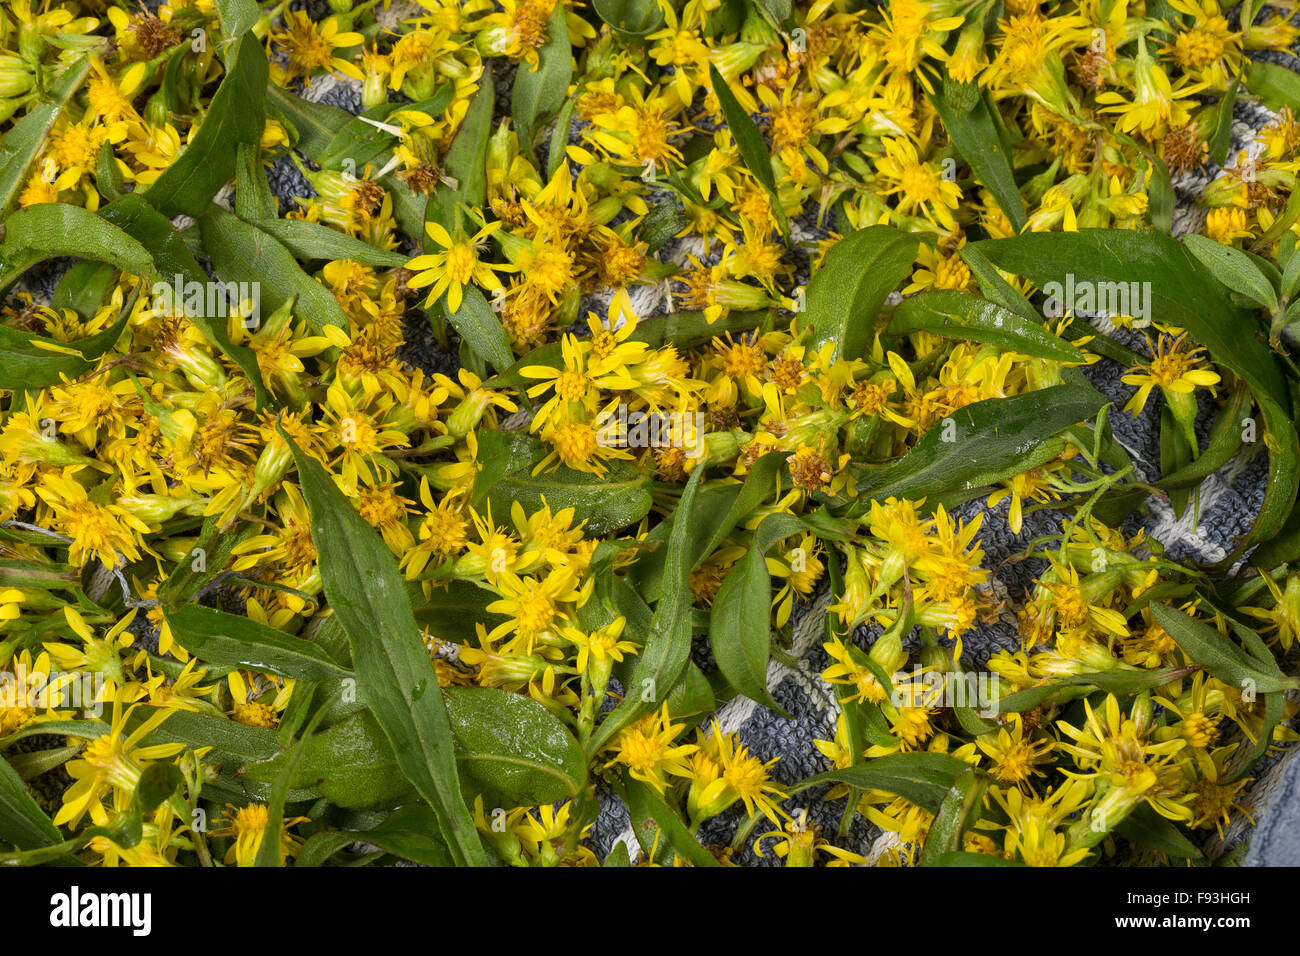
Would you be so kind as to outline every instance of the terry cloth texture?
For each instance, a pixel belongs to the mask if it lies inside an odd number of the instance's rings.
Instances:
[[[792,716],[787,719],[745,698],[733,699],[710,717],[723,732],[735,732],[754,755],[765,761],[778,758],[771,775],[786,786],[832,768],[813,743],[834,738],[838,709],[832,688],[818,676],[831,663],[822,648],[828,591],[824,585],[811,601],[797,603],[793,618],[795,669],[773,661],[767,673],[767,691]],[[1164,545],[1169,558],[1208,565],[1226,557],[1232,540],[1248,529],[1263,502],[1268,458],[1259,443],[1245,446],[1235,459],[1200,485],[1198,506],[1177,519],[1169,505],[1153,496],[1123,527],[1129,535],[1141,528]],[[1247,800],[1260,822],[1246,862],[1251,865],[1300,865],[1300,764],[1293,749],[1282,757],[1273,755],[1260,762]],[[978,499],[954,510],[963,521],[987,510],[980,536],[996,597],[1019,602],[1046,563],[1035,560],[1004,564],[1006,558],[1022,551],[1034,537],[1060,531],[1063,514],[1048,510],[1026,513],[1021,534],[1013,536],[1006,524],[1008,501],[988,510]],[[1114,435],[1132,457],[1143,480],[1159,478],[1159,392],[1155,392],[1138,418],[1120,411],[1136,389],[1119,381],[1124,369],[1106,358],[1084,371],[1089,380],[1112,404],[1110,419]],[[836,844],[876,861],[897,839],[857,815],[845,839],[834,838],[846,807],[843,799],[828,801],[823,788],[802,793],[784,805],[791,814],[806,809],[807,819]],[[622,840],[634,856],[639,848],[625,805],[603,784],[598,790],[602,811],[586,842],[602,857]],[[1013,614],[1007,613],[1001,621],[979,624],[963,638],[963,663],[968,670],[980,670],[995,651],[1020,646]],[[1206,215],[1194,200],[1222,170],[1211,162],[1202,173],[1175,176],[1174,235],[1201,230]],[[411,365],[447,373],[457,365],[455,356],[441,353],[427,324],[417,312],[407,326],[408,343],[400,355]],[[1243,149],[1253,156],[1260,151],[1254,135],[1276,115],[1256,103],[1236,102],[1228,163]],[[313,188],[286,157],[268,172],[282,215],[295,207],[295,198],[314,196]],[[305,98],[360,112],[360,83],[326,77],[299,91]],[[632,303],[639,317],[648,318],[673,310],[667,281],[631,289]],[[799,283],[808,282],[807,249],[828,235],[809,214],[791,223],[800,266]],[[1251,820],[1238,812],[1222,839],[1212,836],[1203,849],[1214,859],[1251,838]],[[24,285],[46,302],[70,260],[56,260],[30,272]],[[738,806],[705,824],[699,837],[710,845],[729,844],[742,815]],[[757,857],[752,841],[773,826],[761,821],[732,859],[746,865],[781,865],[772,853]],[[1144,337],[1096,318],[1093,324],[1143,356],[1151,355]],[[671,241],[659,255],[685,267],[689,254],[708,262],[700,242]],[[390,24],[421,9],[407,0],[397,0],[383,16]],[[1249,54],[1300,72],[1300,58],[1289,53]],[[692,658],[705,670],[715,668],[706,639],[697,637]],[[496,73],[498,104],[508,113],[510,70]],[[1205,398],[1196,428],[1203,445],[1213,416],[1213,403]],[[289,5],[319,19],[329,14],[327,4],[297,0]],[[587,296],[581,311],[606,316],[609,296]],[[877,634],[861,627],[854,637],[865,649]],[[216,200],[229,207],[232,190],[228,187]],[[402,252],[412,252],[413,242],[404,239]],[[1272,12],[1264,7],[1257,20]]]

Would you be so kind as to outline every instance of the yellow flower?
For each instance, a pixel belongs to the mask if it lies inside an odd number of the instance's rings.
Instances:
[[[285,53],[289,64],[284,77],[286,84],[299,76],[305,77],[309,86],[313,74],[320,69],[334,74],[341,73],[355,80],[364,79],[361,70],[349,60],[336,55],[336,51],[361,45],[365,39],[361,33],[339,30],[338,17],[332,16],[318,24],[313,22],[305,11],[286,11],[284,29],[272,31],[271,42]]]
[[[632,777],[648,784],[660,793],[664,792],[668,776],[688,777],[691,772],[687,758],[700,748],[694,744],[677,744],[676,740],[685,729],[684,724],[674,724],[670,718],[666,702],[659,713],[648,715],[620,732],[612,745],[615,754],[605,765],[606,769],[619,765],[626,767]]]
[[[1220,382],[1220,376],[1215,372],[1202,366],[1203,347],[1190,347],[1185,332],[1172,338],[1164,337],[1157,343],[1147,342],[1154,358],[1147,364],[1139,364],[1122,377],[1124,384],[1140,386],[1138,391],[1123,408],[1127,413],[1140,414],[1153,388],[1160,388],[1168,401],[1178,402],[1177,396],[1190,396],[1197,387],[1211,387]]]
[[[502,225],[499,221],[485,225],[471,238],[454,240],[443,226],[433,221],[426,223],[427,235],[444,251],[424,254],[410,260],[405,267],[418,273],[407,282],[409,287],[417,289],[432,286],[425,304],[428,308],[446,292],[448,309],[454,313],[460,309],[465,287],[473,283],[492,292],[503,287],[496,273],[517,271],[515,266],[490,264],[482,261],[479,254],[483,242]]]

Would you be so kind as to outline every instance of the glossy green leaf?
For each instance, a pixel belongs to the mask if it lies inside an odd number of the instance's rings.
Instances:
[[[901,335],[916,331],[927,331],[947,338],[962,339],[995,345],[1001,349],[1041,358],[1067,362],[1083,362],[1084,356],[1078,349],[1046,330],[1041,323],[1031,322],[1014,312],[977,296],[950,290],[936,290],[907,298],[894,312],[888,330]]]
[[[216,193],[235,176],[237,151],[234,144],[259,142],[265,125],[264,105],[268,76],[268,63],[260,41],[250,33],[242,36],[237,42],[228,72],[214,96],[197,133],[180,154],[145,191],[144,196],[167,217],[186,214],[197,218],[204,213]]]
[[[663,13],[656,0],[593,0],[593,8],[603,21],[621,35],[632,38],[643,38],[663,27],[664,20]]]
[[[248,668],[283,677],[313,681],[346,676],[350,673],[336,664],[325,652],[310,642],[247,618],[194,604],[187,604],[165,613],[165,618],[177,640],[187,651],[205,661]]]
[[[918,865],[923,866],[942,865],[941,860],[945,854],[961,851],[962,834],[979,820],[984,796],[991,781],[972,767],[962,772],[945,796],[927,834]]]
[[[433,665],[414,619],[402,578],[389,549],[347,499],[320,464],[299,450],[286,436],[298,467],[298,475],[311,517],[312,535],[319,554],[324,593],[349,638],[359,689],[396,753],[399,766],[424,799],[433,807],[456,860],[461,864],[486,865],[486,857],[466,808],[456,768],[451,729]]]
[[[889,294],[909,274],[920,245],[917,237],[903,233],[889,226],[877,225],[853,233],[836,243],[827,254],[821,268],[814,273],[806,289],[804,324],[812,329],[808,348],[815,350],[828,341],[835,343],[835,356],[848,360],[859,358],[865,353],[874,334],[876,318]]]
[[[477,286],[465,286],[460,306],[454,313],[449,310],[445,295],[431,307],[440,311],[452,325],[476,355],[500,371],[510,368],[515,359],[500,319]]]
[[[456,743],[457,761],[466,797],[482,796],[486,807],[530,806],[562,802],[578,795],[586,783],[586,761],[582,750],[570,732],[550,712],[528,696],[493,688],[446,688],[447,708]]]
[[[547,41],[538,49],[538,65],[534,68],[522,62],[515,78],[512,96],[512,115],[521,148],[530,157],[535,136],[541,124],[558,110],[566,98],[573,69],[572,49],[569,39],[564,7],[558,4],[552,10],[547,25]]]
[[[1248,90],[1274,110],[1287,107],[1295,111],[1300,111],[1300,76],[1290,69],[1274,64],[1248,59],[1244,64],[1243,79]]]
[[[644,852],[649,856],[656,843],[656,832],[660,834],[658,842],[661,850],[665,845],[684,860],[701,867],[715,867],[720,865],[715,857],[696,840],[678,815],[653,788],[625,774],[624,778],[626,801],[631,817],[634,831]]]
[[[1183,237],[1183,242],[1196,258],[1226,287],[1245,296],[1260,307],[1270,310],[1276,310],[1278,306],[1277,294],[1271,282],[1248,253],[1197,234],[1189,234]]]
[[[641,473],[632,462],[617,460],[611,462],[604,476],[576,470],[563,466],[534,475],[530,464],[504,475],[485,491],[483,500],[489,505],[496,520],[502,520],[509,515],[512,502],[519,501],[529,515],[540,509],[544,500],[553,512],[571,507],[575,509],[575,521],[587,521],[586,530],[588,534],[604,536],[635,524],[648,514],[653,503],[649,476]]]

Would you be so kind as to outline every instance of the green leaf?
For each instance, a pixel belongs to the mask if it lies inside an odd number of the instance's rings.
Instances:
[[[27,791],[26,785],[5,759],[0,756],[0,839],[13,845],[21,850],[31,850],[58,844],[62,839],[61,834]]]
[[[196,218],[203,214],[215,194],[235,176],[237,152],[232,146],[242,143],[259,144],[265,123],[264,105],[268,78],[268,67],[265,53],[257,36],[246,34],[239,39],[227,74],[214,96],[197,133],[181,153],[145,191],[144,196],[167,217],[186,214]]]
[[[867,760],[857,766],[830,771],[805,779],[791,789],[791,795],[819,785],[842,783],[865,790],[875,789],[900,796],[933,813],[938,812],[948,792],[970,765],[960,759],[944,754],[926,752],[893,754]]]
[[[1078,349],[1046,330],[1041,323],[1030,322],[1016,313],[980,297],[957,291],[937,290],[906,298],[890,319],[889,331],[901,335],[916,331],[926,331],[949,338],[980,342],[1039,358],[1068,362],[1083,362],[1084,356]]]
[[[965,160],[979,182],[987,188],[1018,232],[1024,229],[1028,221],[1024,201],[1015,180],[1010,157],[999,131],[995,117],[996,107],[986,93],[980,97],[968,112],[958,112],[946,97],[946,87],[937,83],[930,98],[953,145]]]
[[[8,217],[4,240],[0,247],[0,260],[7,268],[21,264],[23,269],[42,260],[59,256],[71,256],[110,264],[127,273],[153,281],[160,278],[149,250],[138,241],[107,220],[81,207],[60,203],[51,203],[27,207]]]
[[[177,641],[188,651],[204,661],[253,669],[282,677],[314,681],[350,675],[349,671],[336,665],[325,652],[310,642],[247,618],[188,603],[164,614]]]
[[[161,761],[149,765],[141,775],[135,791],[135,798],[142,814],[150,814],[164,801],[168,799],[181,785],[183,780],[180,770],[175,764]]]
[[[789,229],[785,211],[778,192],[769,151],[761,133],[752,118],[743,108],[716,67],[710,62],[709,71],[711,85],[745,166],[758,180],[770,196],[772,210],[776,217],[782,233],[788,241]]]
[[[1234,77],[1229,84],[1217,108],[1215,127],[1210,140],[1210,156],[1214,163],[1221,167],[1226,165],[1227,153],[1230,143],[1230,137],[1235,103],[1240,82],[1240,77]]]
[[[442,582],[426,597],[418,583],[407,584],[417,624],[428,629],[433,637],[458,643],[472,642],[476,635],[476,624],[483,624],[489,631],[505,620],[504,616],[488,612],[487,605],[498,599],[497,594],[466,580],[453,579]]]
[[[1276,110],[1285,107],[1295,110],[1300,110],[1300,75],[1285,67],[1253,60],[1247,60],[1244,65],[1243,79],[1248,90],[1270,107]]]
[[[869,473],[858,487],[864,502],[879,494],[916,500],[946,492],[966,490],[987,485],[1058,457],[1066,444],[1056,436],[1072,426],[1095,416],[1107,402],[1093,389],[1070,385],[1060,385],[1012,397],[988,399],[963,407],[935,425],[902,458]]]
[[[233,549],[255,530],[255,526],[247,523],[224,529],[219,526],[217,515],[206,520],[197,542],[184,559],[179,562],[158,589],[157,598],[166,607],[174,607],[190,601],[214,578],[223,571],[233,557]]]
[[[237,150],[236,181],[234,200],[235,213],[242,219],[253,222],[266,219],[275,219],[278,215],[278,205],[270,189],[261,157],[261,148],[259,143],[240,143]]]
[[[119,318],[108,328],[93,336],[70,343],[59,343],[47,338],[19,331],[6,326],[0,326],[0,369],[3,373],[4,387],[11,390],[35,389],[59,383],[63,377],[75,378],[90,370],[94,360],[111,349],[125,330],[130,311],[130,302]],[[76,349],[80,356],[44,349],[38,343]]]
[[[633,38],[643,38],[660,29],[664,23],[663,13],[656,0],[594,0],[593,8],[600,18],[622,36]]]
[[[414,620],[402,577],[388,548],[347,499],[320,464],[302,451],[281,431],[294,456],[312,524],[312,536],[319,554],[324,593],[349,638],[360,690],[395,751],[401,770],[435,811],[457,863],[486,866],[486,857],[466,807],[456,769],[451,730],[433,664]]]
[[[408,261],[407,257],[391,251],[379,249],[357,238],[347,235],[325,225],[304,220],[271,218],[250,221],[253,225],[276,240],[297,257],[304,260],[350,260],[365,265],[382,268],[401,267]]]
[[[348,329],[349,322],[338,301],[328,288],[305,273],[291,252],[269,234],[213,204],[198,220],[204,246],[219,277],[228,282],[259,282],[261,291],[260,311],[268,315],[295,295],[294,314],[306,321],[313,332],[320,333],[326,325],[335,325]]]
[[[442,867],[452,866],[453,862],[450,851],[439,833],[436,815],[426,806],[414,804],[399,808],[389,815],[378,825],[354,834],[355,838],[375,845],[392,854],[427,866]],[[300,865],[296,859],[294,865]]]
[[[451,233],[456,229],[456,206],[463,204],[470,208],[480,208],[484,203],[486,192],[486,155],[490,134],[495,95],[489,61],[485,61],[479,89],[471,100],[467,112],[443,162],[444,175],[455,182],[454,186],[445,183],[439,186],[428,200],[426,220],[439,223]]]
[[[999,857],[973,852],[959,851],[944,854],[939,860],[937,865],[941,867],[1022,867],[1024,864]]]
[[[1261,307],[1273,311],[1278,308],[1277,294],[1270,280],[1256,264],[1250,255],[1238,249],[1197,234],[1189,234],[1183,237],[1183,242],[1196,258],[1226,287],[1241,294]]]
[[[813,274],[806,290],[806,325],[812,328],[809,347],[813,352],[826,342],[835,342],[835,357],[850,360],[859,358],[865,353],[874,333],[876,318],[888,295],[909,273],[919,248],[919,239],[888,226],[878,225],[857,231],[836,243],[827,254],[821,268]]]
[[[945,796],[927,834],[918,865],[923,866],[942,865],[941,860],[945,854],[961,851],[963,833],[977,822],[981,814],[983,797],[991,781],[971,767],[961,774]]]
[[[624,699],[601,723],[587,749],[594,755],[617,732],[648,713],[653,712],[670,692],[685,669],[689,659],[691,641],[690,612],[692,600],[688,577],[693,567],[689,550],[690,535],[687,523],[683,522],[675,526],[668,540],[663,592],[656,606],[648,640],[641,649]],[[704,468],[697,468],[692,473],[682,494],[678,507],[690,514]]]
[[[1163,628],[1192,662],[1204,665],[1211,675],[1238,689],[1250,688],[1257,693],[1268,693],[1291,690],[1300,687],[1300,680],[1269,672],[1262,663],[1244,651],[1213,627],[1167,605],[1151,604],[1151,610],[1157,624]]]
[[[390,132],[366,120],[385,121],[393,114],[402,110],[425,113],[435,117],[450,105],[455,96],[452,83],[443,83],[430,98],[416,103],[384,103],[352,118],[336,133],[328,146],[313,159],[322,166],[332,168],[346,167],[348,160],[354,165],[350,171],[354,174],[393,146],[397,138]]]
[[[146,739],[147,744],[182,743],[192,747],[212,747],[213,751],[206,760],[211,763],[229,764],[236,766],[247,763],[268,760],[278,751],[278,735],[274,730],[244,725],[227,718],[205,713],[174,710],[165,722],[151,732]],[[143,721],[154,708],[149,705],[141,705],[128,723],[129,727]]]
[[[1147,804],[1140,804],[1117,825],[1114,832],[1125,839],[1157,850],[1174,857],[1192,860],[1204,859],[1201,850],[1193,844],[1173,822],[1159,815]]]
[[[57,310],[71,308],[84,320],[93,316],[108,292],[115,285],[116,270],[109,264],[86,260],[74,264],[62,277],[50,300],[50,308]]]
[[[629,461],[613,460],[603,476],[575,470],[562,465],[554,470],[533,475],[531,464],[508,473],[485,490],[484,499],[499,521],[509,514],[511,503],[518,500],[529,514],[541,509],[544,500],[554,512],[573,506],[577,520],[585,520],[587,534],[605,536],[636,523],[648,514],[653,504],[650,478]]]
[[[49,87],[47,97],[29,107],[0,142],[0,223],[5,223],[21,192],[30,178],[32,169],[45,144],[48,133],[58,119],[71,96],[80,88],[90,70],[90,58],[84,55],[67,67]]]
[[[637,561],[631,572],[638,591],[646,601],[656,600],[660,596],[667,549],[658,543],[665,541],[677,520],[687,520],[690,527],[693,567],[708,557],[722,544],[741,521],[750,517],[759,506],[779,493],[779,476],[786,456],[779,452],[770,452],[756,460],[743,481],[710,482],[701,487],[689,518],[678,518],[684,514],[677,508],[648,534],[645,541],[657,545]]]
[[[326,713],[326,708],[322,707],[312,716],[304,730],[303,738],[293,743],[285,766],[274,782],[270,795],[266,802],[268,817],[254,862],[256,867],[279,867],[284,865],[284,842],[278,838],[282,831],[284,819],[284,806],[291,789],[291,781],[302,758],[306,743]]]
[[[149,250],[156,271],[164,282],[174,283],[179,274],[183,283],[207,283],[208,279],[171,223],[144,200],[140,194],[131,193],[101,209],[100,216]],[[239,366],[253,387],[258,408],[264,407],[270,400],[253,349],[231,342],[225,316],[211,316],[187,309],[186,314],[209,341]]]
[[[215,5],[221,25],[222,32],[228,41],[238,40],[243,34],[254,27],[262,14],[256,0],[215,0]]]
[[[790,717],[771,697],[767,689],[767,670],[771,647],[771,580],[766,564],[766,553],[772,545],[804,528],[802,521],[795,516],[775,514],[765,518],[756,530],[750,549],[727,574],[715,598],[711,612],[709,637],[719,668],[730,684],[739,692],[783,716]]]
[[[450,312],[445,296],[439,299],[432,308],[438,309],[450,322],[474,353],[500,371],[510,368],[515,359],[500,319],[477,286],[465,286],[460,307],[455,313]]]
[[[655,832],[661,835],[659,842],[661,849],[665,842],[670,849],[683,859],[698,867],[715,867],[720,865],[716,858],[696,840],[678,815],[652,787],[625,774],[623,779],[626,801],[638,841],[648,858],[656,845]]]
[[[538,52],[538,65],[531,69],[526,62],[521,64],[515,78],[512,98],[512,112],[521,150],[531,157],[537,128],[562,105],[567,95],[573,68],[572,53],[563,6],[558,4],[552,9],[547,26],[547,39]]]
[[[578,795],[586,784],[586,758],[573,735],[547,710],[528,696],[493,688],[446,688],[447,708],[456,743],[457,761],[466,797],[483,796],[485,807],[532,806],[562,802]]]
[[[314,160],[328,148],[339,130],[353,119],[353,115],[338,107],[306,100],[271,82],[265,92],[267,105],[279,113],[282,118],[287,121],[295,138],[293,145],[306,156]]]
[[[106,141],[102,144],[97,160],[95,173],[96,187],[106,200],[115,200],[125,194],[125,182],[111,143]]]

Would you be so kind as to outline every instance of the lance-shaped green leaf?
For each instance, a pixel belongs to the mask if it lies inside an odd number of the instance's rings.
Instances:
[[[909,273],[919,248],[918,239],[888,226],[878,225],[857,231],[836,243],[827,254],[821,268],[812,275],[805,294],[806,312],[804,324],[812,328],[810,347],[814,350],[827,342],[835,343],[835,356],[849,361],[861,357],[871,341],[877,316],[887,297]]]
[[[764,519],[756,531],[749,550],[728,573],[717,593],[711,612],[709,638],[720,669],[729,682],[737,691],[784,716],[789,716],[771,697],[767,689],[767,670],[771,647],[771,581],[766,562],[767,552],[773,544],[802,529],[803,521],[792,515],[773,514]]]
[[[395,127],[389,120],[395,113],[405,110],[436,116],[450,105],[455,95],[452,83],[443,83],[430,98],[414,103],[397,102],[380,104],[351,119],[337,132],[329,145],[313,159],[323,166],[337,169],[350,160],[358,171],[367,163],[376,159],[395,144],[399,136],[392,131]]]
[[[994,114],[996,107],[986,93],[979,97],[969,111],[961,112],[949,101],[947,84],[935,84],[931,100],[952,143],[971,168],[978,181],[988,189],[1018,233],[1028,222],[1025,205],[1014,176],[1009,153],[1003,140]]]
[[[962,834],[979,820],[984,795],[990,783],[989,779],[971,767],[963,772],[946,794],[927,834],[919,863],[922,867],[941,865],[943,854],[960,851],[962,846]]]
[[[133,193],[111,203],[100,211],[100,216],[146,247],[163,282],[174,284],[179,280],[183,286],[193,283],[203,286],[209,281],[179,234],[167,219],[151,206],[138,194]],[[210,342],[239,366],[253,386],[257,405],[260,409],[271,399],[265,387],[255,353],[248,347],[235,344],[230,337],[226,317],[222,315],[209,315],[204,311],[191,308],[183,295],[179,300],[187,315]]]
[[[662,850],[664,844],[684,860],[701,867],[715,867],[720,865],[715,857],[696,840],[679,816],[652,787],[628,775],[624,775],[624,794],[638,842],[648,858],[656,842],[656,831],[660,836],[659,845]]]
[[[59,383],[64,377],[75,378],[90,370],[94,360],[112,348],[125,329],[129,313],[129,308],[113,325],[91,337],[70,343],[59,343],[47,338],[0,325],[0,381],[4,381],[4,387],[15,390],[36,389]],[[79,354],[66,354],[68,348],[75,349]]]
[[[1226,287],[1244,296],[1260,307],[1273,311],[1278,308],[1277,294],[1269,278],[1256,263],[1250,254],[1197,234],[1190,234],[1182,238],[1183,242],[1196,258]]]
[[[1211,675],[1238,689],[1248,689],[1256,693],[1269,693],[1300,688],[1300,679],[1286,677],[1277,673],[1275,669],[1255,659],[1212,626],[1189,616],[1183,612],[1163,604],[1151,604],[1151,610],[1157,624],[1164,629],[1180,648],[1193,662],[1203,665]]]
[[[50,86],[46,96],[28,108],[0,142],[0,223],[5,223],[21,191],[29,180],[34,164],[44,145],[49,132],[61,114],[69,99],[81,86],[90,70],[90,58],[84,55],[65,68]]]
[[[23,781],[4,758],[0,756],[0,839],[22,850],[36,849],[57,844],[62,840],[62,836],[46,814],[42,811],[28,792]]]
[[[751,467],[743,482],[708,483],[699,489],[692,512],[687,516],[677,508],[648,534],[645,541],[657,545],[639,560],[630,572],[638,591],[646,601],[655,601],[660,595],[667,552],[663,544],[677,521],[684,520],[690,525],[693,567],[706,559],[722,544],[740,522],[750,517],[760,505],[778,495],[780,488],[778,477],[786,456],[779,452],[771,452],[757,459]]]
[[[1155,849],[1170,856],[1193,860],[1204,859],[1201,850],[1186,837],[1178,826],[1166,818],[1159,815],[1146,803],[1137,807],[1115,827],[1115,833],[1131,842]]]
[[[215,205],[210,206],[198,220],[204,246],[219,277],[228,282],[260,283],[261,296],[260,309],[267,315],[295,296],[294,314],[304,319],[315,333],[320,333],[326,325],[336,325],[346,329],[349,322],[338,301],[328,288],[305,273],[292,253],[269,234]]]
[[[234,144],[259,142],[265,125],[264,102],[268,76],[268,64],[260,41],[249,32],[238,39],[228,72],[214,96],[197,133],[180,154],[145,192],[146,198],[168,217],[185,214],[198,218],[205,211],[215,194],[235,176],[237,153]]]
[[[392,251],[379,249],[360,239],[347,235],[325,225],[298,219],[253,219],[250,223],[275,239],[298,258],[304,260],[351,260],[364,265],[382,268],[401,267],[408,261],[406,257]]]
[[[260,144],[240,143],[237,150],[236,179],[234,206],[236,215],[247,221],[274,219],[278,216],[278,207],[275,198],[271,192],[265,169],[262,163]]]
[[[789,231],[787,219],[777,188],[769,151],[761,133],[752,118],[744,109],[731,91],[725,79],[711,62],[709,72],[711,85],[745,166],[754,175],[769,194],[772,209],[783,235],[788,239]]]
[[[8,216],[4,241],[0,246],[0,260],[6,273],[14,269],[21,271],[42,260],[59,256],[71,256],[110,264],[125,272],[153,281],[160,277],[149,249],[117,226],[84,208],[62,203],[33,205]]]
[[[450,232],[455,230],[455,210],[460,203],[470,208],[482,207],[486,193],[486,153],[491,131],[495,93],[489,61],[485,61],[478,91],[474,95],[443,163],[444,175],[451,183],[443,182],[429,198],[426,213],[427,221],[436,221]]]
[[[50,299],[50,307],[57,311],[67,308],[74,309],[82,319],[88,319],[94,314],[109,291],[116,283],[116,271],[112,265],[87,260],[75,263],[63,276]]]
[[[1293,110],[1300,110],[1300,77],[1291,69],[1271,63],[1249,60],[1244,65],[1243,79],[1247,89],[1273,109],[1287,107]]]
[[[858,485],[864,499],[879,495],[916,499],[987,485],[1055,458],[1066,446],[1057,436],[1068,428],[1095,416],[1107,402],[1097,391],[1079,386],[1060,385],[1012,397],[988,399],[966,406],[934,425],[903,458],[873,471]]]
[[[649,475],[643,474],[632,462],[616,460],[610,462],[604,476],[575,470],[563,465],[534,475],[531,463],[506,474],[485,490],[483,500],[490,505],[495,518],[500,521],[509,515],[512,502],[519,501],[528,514],[539,510],[544,502],[554,511],[574,507],[576,521],[587,521],[586,532],[595,535],[607,535],[640,521],[651,509],[653,502]]]
[[[893,312],[888,330],[899,335],[917,331],[927,331],[947,338],[962,339],[995,345],[1000,348],[1040,358],[1069,362],[1083,362],[1085,357],[1077,348],[1046,330],[1041,323],[1031,322],[1014,312],[982,298],[959,291],[937,290],[908,298]]]
[[[510,368],[515,359],[500,319],[476,285],[464,286],[460,307],[454,312],[449,310],[446,296],[440,297],[426,313],[436,309],[450,322],[473,352],[500,372]]]
[[[353,115],[338,107],[306,100],[271,82],[265,92],[267,105],[289,124],[294,147],[313,160],[329,147],[338,131],[353,119]]]
[[[898,753],[867,760],[856,766],[827,772],[805,779],[790,790],[791,795],[819,785],[842,783],[865,790],[874,789],[900,796],[934,813],[938,812],[947,793],[970,765],[955,757],[937,753]]]
[[[205,661],[250,668],[283,677],[313,681],[346,676],[351,672],[340,667],[322,650],[310,642],[247,618],[192,604],[187,604],[166,613],[165,617],[175,637],[187,651]]]
[[[402,771],[438,815],[442,830],[459,864],[486,865],[486,857],[468,813],[456,769],[451,729],[433,664],[416,625],[402,577],[391,554],[376,531],[367,524],[319,463],[305,454],[282,432],[295,458],[302,489],[311,516],[312,536],[319,554],[324,593],[350,640],[359,688],[393,748]]]
[[[552,10],[547,25],[547,39],[538,52],[538,65],[534,68],[522,62],[515,78],[512,99],[512,113],[521,148],[531,156],[535,135],[540,125],[560,108],[567,95],[573,67],[572,53],[563,6],[558,4]]]
[[[222,32],[228,44],[236,41],[246,32],[255,26],[261,14],[260,9],[256,0],[215,0],[215,5],[220,22]]]
[[[242,764],[271,759],[278,751],[278,734],[273,730],[241,724],[227,718],[205,713],[176,710],[144,739],[146,744],[182,743],[195,747],[213,747],[212,753],[206,760],[212,763],[229,764],[236,767]],[[128,721],[129,728],[146,719],[154,709],[151,705],[141,705]]]
[[[1231,80],[1216,110],[1215,128],[1210,139],[1210,156],[1214,163],[1222,167],[1227,165],[1227,154],[1229,146],[1235,104],[1240,83],[1239,75]]]
[[[617,732],[648,713],[655,711],[677,682],[689,660],[691,639],[689,574],[693,570],[688,523],[682,522],[675,527],[668,540],[663,592],[656,606],[648,640],[640,650],[627,693],[622,702],[601,722],[588,749],[593,755]],[[692,472],[677,506],[690,513],[704,468],[697,468]]]
[[[1188,675],[1197,668],[1180,667],[1155,672],[1123,669],[1074,675],[1058,679],[1013,693],[995,702],[999,713],[1024,712],[1055,698],[1074,699],[1091,693],[1094,688],[1119,696],[1129,696],[1165,685]]]

